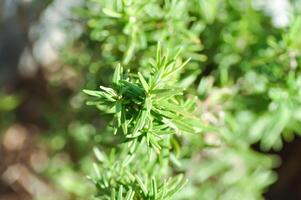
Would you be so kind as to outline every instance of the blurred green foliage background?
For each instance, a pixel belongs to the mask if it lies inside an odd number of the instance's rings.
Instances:
[[[0,199],[120,199],[190,199],[218,199],[222,200],[249,199],[301,199],[300,184],[301,162],[297,155],[300,151],[299,136],[301,132],[301,75],[300,71],[301,57],[301,2],[297,0],[280,0],[270,1],[248,0],[138,0],[33,1],[0,2],[1,17],[0,52],[1,75],[0,106],[1,153],[0,162]],[[119,121],[119,112],[109,110],[111,103],[101,96],[109,88],[121,93],[117,98],[131,103],[125,103],[125,122],[131,131],[148,133],[151,129],[144,124],[137,129],[137,124],[154,120],[162,137],[148,139],[145,135],[128,139]],[[169,80],[159,82],[163,97],[149,92],[144,83],[151,85],[160,67],[167,55],[171,62],[180,67],[187,59],[191,60]],[[158,105],[147,120],[140,120],[147,95],[152,95],[152,101]],[[295,150],[293,160],[282,150],[286,141]],[[173,126],[163,127],[161,117],[172,121],[179,130],[174,133]],[[88,94],[96,97],[96,108],[85,104],[90,98],[84,92],[88,88]],[[122,84],[118,86],[115,75],[119,64],[124,68],[120,76]],[[288,166],[277,157],[277,152],[284,152],[283,160],[288,160]],[[137,92],[131,97],[122,96],[132,88]],[[278,182],[276,169],[280,165],[280,178]],[[162,48],[158,54],[158,42]],[[202,131],[195,130],[202,125]],[[156,151],[149,152],[149,146]],[[288,189],[295,183],[294,189]]]

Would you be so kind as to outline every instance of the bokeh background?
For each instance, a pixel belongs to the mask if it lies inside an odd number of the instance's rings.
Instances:
[[[86,154],[87,145],[91,132],[91,127],[78,123],[71,110],[68,113],[69,101],[74,91],[82,82],[82,77],[71,68],[67,66],[64,67],[59,55],[61,47],[73,38],[72,33],[66,34],[66,30],[73,20],[70,14],[70,6],[76,6],[76,1],[20,0],[0,0],[0,133],[1,140],[0,157],[0,200],[53,199],[78,199],[91,191],[92,185],[86,186],[87,182],[85,176],[89,174],[76,174],[77,169],[84,167],[82,156]]]
[[[0,0],[0,153],[0,200],[13,200],[42,199],[48,196],[59,199],[83,199],[88,195],[93,193],[93,187],[84,176],[90,173],[91,154],[90,150],[94,144],[98,140],[95,128],[81,116],[98,116],[98,112],[90,108],[82,109],[83,97],[76,92],[82,87],[86,78],[79,70],[67,64],[63,58],[69,55],[61,51],[68,43],[81,34],[81,21],[74,17],[70,10],[75,6],[80,5],[81,1],[73,0]],[[286,142],[281,151],[269,151],[268,153],[278,154],[282,160],[282,164],[276,170],[279,176],[277,181],[269,189],[265,195],[267,199],[275,200],[286,199],[301,199],[301,140],[298,136],[291,142]],[[273,1],[269,13],[275,17],[271,18],[277,26],[285,26],[288,19],[277,10],[286,6],[285,0]],[[97,127],[103,127],[103,121],[96,121]],[[258,144],[253,144],[254,150],[261,151]],[[84,66],[86,58],[80,58]],[[105,71],[101,75],[106,78]]]

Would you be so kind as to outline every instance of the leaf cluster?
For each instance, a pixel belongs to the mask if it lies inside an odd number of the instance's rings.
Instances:
[[[200,133],[204,127],[199,119],[193,115],[195,108],[194,98],[184,99],[183,89],[177,87],[170,84],[179,73],[189,60],[179,63],[176,57],[170,59],[166,56],[161,56],[161,47],[159,46],[157,52],[156,62],[152,64],[150,75],[147,80],[139,71],[137,75],[131,74],[124,74],[120,64],[116,67],[112,82],[112,88],[100,86],[101,91],[84,90],[85,93],[96,98],[87,104],[94,105],[101,110],[114,115],[112,125],[114,128],[114,134],[121,131],[127,142],[131,142],[132,149],[135,149],[136,140],[146,139],[147,145],[159,153],[164,142],[164,138],[175,134],[179,135],[183,133]]]

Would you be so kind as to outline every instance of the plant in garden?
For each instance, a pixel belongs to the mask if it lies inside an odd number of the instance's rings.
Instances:
[[[160,180],[173,170],[169,168],[169,160],[178,165],[176,153],[179,149],[178,139],[183,134],[199,134],[205,127],[197,117],[193,115],[195,108],[195,103],[193,98],[185,99],[183,89],[176,87],[175,81],[182,69],[189,60],[184,61],[183,63],[179,62],[177,54],[173,59],[161,55],[161,47],[158,46],[156,59],[151,63],[151,71],[146,79],[139,71],[138,74],[124,73],[122,65],[117,66],[113,75],[112,88],[100,86],[101,91],[83,90],[87,94],[96,98],[88,102],[89,105],[94,105],[102,111],[115,115],[112,122],[113,130],[112,138],[117,134],[121,136],[120,143],[124,143],[121,153],[116,156],[114,152],[110,161],[104,154],[96,150],[96,154],[101,162],[100,170],[95,166],[97,174],[95,181],[100,196],[108,195],[115,199],[116,194],[120,200],[125,194],[127,199],[168,199],[183,186],[182,175],[176,178],[172,177],[167,181]]]
[[[274,174],[268,170],[275,164],[274,159],[258,154],[243,146],[244,140],[233,141],[235,133],[223,128],[219,130],[201,121],[197,116],[197,101],[194,97],[186,99],[182,89],[177,86],[177,78],[180,71],[188,61],[178,63],[177,56],[169,60],[167,56],[161,56],[161,50],[159,45],[156,60],[150,61],[151,71],[146,79],[139,71],[137,74],[125,73],[121,65],[117,66],[113,75],[112,88],[100,86],[100,90],[84,90],[84,92],[94,98],[86,103],[95,106],[99,109],[114,116],[110,125],[112,129],[107,134],[116,139],[112,150],[106,148],[102,151],[94,149],[99,164],[94,166],[96,176],[91,178],[95,184],[97,189],[96,198],[105,199],[165,199],[185,197],[185,191],[179,191],[183,186],[183,174],[188,177],[190,188],[197,191],[190,193],[189,199],[201,197],[200,192],[205,192],[203,198],[207,198],[208,188],[219,185],[220,189],[225,187],[230,190],[223,195],[223,199],[231,199],[233,194],[238,197],[243,196],[247,199],[259,198],[262,192],[262,188],[274,181]],[[220,143],[214,144],[207,143],[203,131],[216,135]],[[225,182],[220,185],[209,179],[223,172],[225,174]],[[195,164],[193,160],[202,152],[208,155]],[[240,162],[245,170],[237,168],[236,162]],[[230,179],[226,177],[241,171]],[[218,198],[219,194],[213,189],[214,195]],[[265,162],[259,167],[254,163]],[[203,187],[195,188],[198,184],[203,184]],[[242,182],[247,183],[246,187],[242,187]],[[255,181],[260,177],[260,184]],[[227,149],[228,145],[232,145],[231,149]]]
[[[88,160],[84,165],[84,173],[94,166],[94,175],[90,177],[97,188],[95,199],[219,199],[223,200],[248,199],[261,199],[267,187],[277,179],[272,169],[278,164],[277,158],[253,150],[252,145],[259,143],[262,150],[278,149],[282,147],[283,138],[287,140],[293,139],[295,133],[300,134],[300,39],[300,19],[293,17],[287,27],[274,27],[269,17],[259,9],[255,8],[252,0],[214,0],[210,1],[202,0],[181,1],[177,0],[88,0],[75,10],[83,29],[82,35],[62,53],[66,60],[85,82],[81,86],[90,97],[87,103],[94,106],[101,111],[99,116],[98,110],[83,106],[83,94],[73,90],[68,113],[76,114],[76,120],[66,122],[68,129],[67,134],[78,147],[76,151],[83,154],[76,161]],[[97,146],[94,151],[98,161],[93,165],[89,153],[93,145]],[[164,48],[156,48],[158,40]],[[59,133],[63,129],[54,123]],[[299,10],[294,10],[294,15],[298,15]]]
[[[248,59],[245,60],[240,63],[242,69],[241,74],[236,81],[235,87],[238,89],[235,93],[234,98],[229,108],[236,117],[243,113],[246,126],[239,128],[244,132],[248,132],[247,140],[251,143],[260,141],[262,149],[268,150],[272,148],[279,149],[282,147],[282,137],[287,140],[291,140],[294,133],[300,134],[300,130],[297,128],[299,112],[297,108],[299,91],[299,74],[300,56],[299,43],[296,34],[300,32],[300,19],[296,18],[292,22],[291,26],[282,35],[277,41],[274,36],[270,36],[267,40],[264,48],[258,48],[258,52]]]
[[[186,68],[195,73],[187,74],[186,85],[190,84],[195,80],[200,71],[195,61],[203,61],[207,59],[201,52],[203,48],[202,42],[198,37],[204,27],[203,23],[196,20],[196,17],[190,16],[190,8],[194,7],[194,2],[174,0],[172,1],[131,1],[113,0],[99,1],[87,0],[82,7],[75,9],[75,12],[84,23],[85,30],[73,48],[68,48],[64,53],[64,57],[68,58],[68,62],[80,69],[87,71],[87,81],[86,85],[90,88],[96,88],[100,82],[108,82],[107,77],[99,77],[98,74],[108,73],[112,64],[116,65],[116,61],[120,61],[122,65],[126,65],[132,68],[140,67],[140,71],[146,70],[148,63],[148,59],[156,54],[156,46],[158,41],[164,42],[164,46],[169,49],[170,56],[175,56],[179,48],[183,48],[182,57],[188,59],[193,59]]]

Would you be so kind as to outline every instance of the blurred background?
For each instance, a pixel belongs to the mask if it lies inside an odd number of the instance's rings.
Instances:
[[[59,57],[59,49],[73,37],[70,33],[66,36],[65,29],[73,19],[70,15],[70,7],[77,5],[76,1],[26,0],[0,0],[0,7],[0,139],[1,143],[0,152],[0,200],[50,199],[78,199],[90,192],[92,187],[85,178],[87,174],[73,173],[86,166],[82,157],[85,153],[90,135],[94,130],[88,125],[78,123],[72,111],[68,111],[69,101],[74,91],[82,82],[82,77],[69,67],[63,65]],[[74,34],[80,31],[74,27]]]
[[[81,21],[73,16],[70,9],[79,5],[83,2],[79,0],[0,0],[0,152],[0,200],[15,200],[44,199],[48,197],[54,199],[84,199],[88,195],[93,193],[93,186],[87,181],[85,176],[90,173],[91,153],[89,149],[99,140],[95,127],[102,127],[105,122],[99,121],[92,122],[97,125],[93,127],[87,119],[97,119],[98,113],[92,108],[82,108],[83,97],[76,92],[82,87],[86,78],[78,69],[72,67],[63,60],[61,55],[68,56],[62,49],[81,34]],[[273,184],[265,194],[266,198],[271,200],[286,199],[297,199],[301,197],[301,139],[297,137],[291,142],[286,142],[281,151],[270,151],[269,153],[278,154],[282,160],[282,165],[276,169],[279,176],[278,181]],[[279,12],[277,6],[271,13],[277,17],[272,18],[277,26],[285,26],[289,20]],[[273,3],[283,8],[286,4],[279,0]],[[253,149],[261,151],[258,144],[254,144]],[[81,57],[81,63],[85,65],[85,57]],[[105,72],[101,75],[105,77]]]

